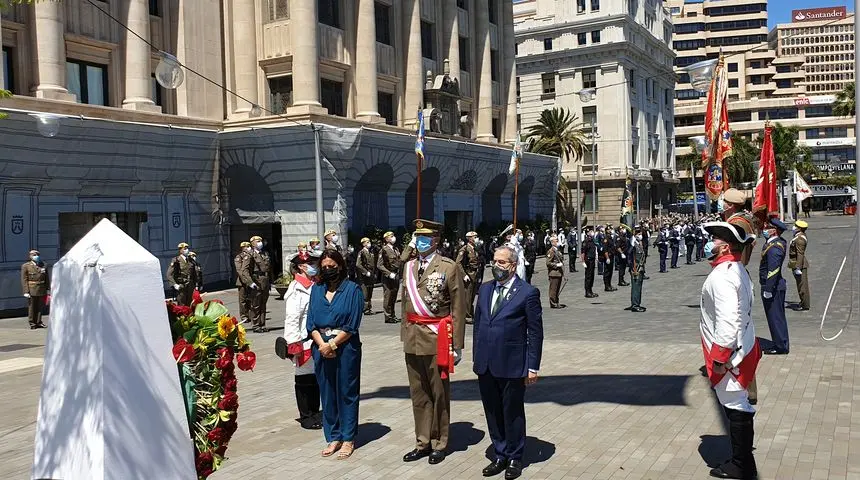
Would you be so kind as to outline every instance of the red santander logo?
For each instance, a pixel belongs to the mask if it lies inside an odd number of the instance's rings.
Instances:
[[[792,12],[792,17],[794,22],[801,22],[842,19],[846,17],[847,13],[847,9],[844,5],[839,7],[817,8],[812,9],[794,10]]]

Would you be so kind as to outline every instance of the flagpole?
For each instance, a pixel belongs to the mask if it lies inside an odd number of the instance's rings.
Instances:
[[[419,155],[416,151],[417,166],[416,189],[416,219],[422,217],[421,206],[421,181],[423,166],[423,162],[422,155]],[[421,120],[420,116],[416,116],[419,120],[419,124],[416,130],[416,140],[421,136],[420,127]],[[418,114],[420,115],[421,111],[419,107]]]
[[[514,191],[513,214],[513,232],[516,237],[517,225],[517,220],[518,198],[518,190],[520,163],[517,159],[515,169],[515,182]]]

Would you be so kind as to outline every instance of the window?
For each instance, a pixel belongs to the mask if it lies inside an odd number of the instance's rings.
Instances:
[[[699,125],[703,125],[705,121],[704,115],[691,115],[687,116],[675,116],[675,127],[694,126]]]
[[[542,75],[542,91],[543,95],[555,95],[555,73],[546,73]]]
[[[462,71],[469,72],[471,59],[470,52],[468,46],[468,39],[460,37],[459,40],[459,48],[460,68]]]
[[[708,46],[717,47],[721,46],[742,45],[754,45],[768,42],[767,41],[767,35],[763,34],[758,35],[745,35],[709,38],[706,42]]]
[[[703,13],[707,16],[713,16],[711,17],[720,16],[746,14],[752,13],[767,12],[767,5],[765,1],[759,4],[747,4],[719,7],[705,8]]]
[[[673,42],[673,49],[680,51],[689,50],[693,50],[705,47],[705,39],[696,39],[694,40],[682,40]]]
[[[318,22],[336,28],[341,28],[341,11],[340,0],[317,0],[318,8]]]
[[[677,83],[681,84],[690,83],[690,78],[689,73],[679,73],[677,79],[678,77]]]
[[[14,79],[12,66],[13,64],[13,56],[11,48],[7,47],[2,47],[2,54],[3,76],[0,86],[4,89],[14,92]]]
[[[599,43],[600,41],[600,33],[602,33],[598,30],[591,32],[591,39],[592,43]]]
[[[823,106],[812,106],[805,108],[806,118],[810,118],[825,117],[833,116],[832,107],[833,106],[825,105]]]
[[[776,83],[777,88],[790,88],[792,87],[791,80],[777,80]]]
[[[377,42],[387,45],[391,45],[391,7],[382,3],[376,2],[375,5],[375,17],[376,39]]]
[[[386,124],[391,125],[396,125],[397,123],[394,105],[394,95],[390,93],[378,92],[378,111],[382,117],[386,118]]]
[[[676,24],[674,27],[674,32],[680,34],[698,33],[705,30],[705,23],[687,23],[685,24]]]
[[[516,79],[516,97],[519,101],[521,94],[521,80],[519,76],[517,76]]]
[[[500,135],[501,135],[500,130],[500,123],[499,118],[495,117],[492,120],[491,127],[494,139],[495,138],[501,140]]]
[[[551,38],[545,38],[543,41],[545,51],[551,51],[553,48],[553,39]]]
[[[752,121],[752,111],[748,110],[733,111],[730,109],[728,114],[730,122]]]
[[[435,44],[434,39],[433,24],[421,21],[421,26],[422,57],[429,59],[435,60],[434,49]]]
[[[675,58],[674,65],[677,67],[685,67],[701,61],[707,60],[707,56],[685,56],[683,57],[679,56]]]
[[[583,71],[583,78],[582,80],[583,84],[583,88],[596,88],[596,71],[597,70],[593,69]]]
[[[727,66],[728,72],[737,72],[738,70],[738,63],[734,62],[732,63],[728,63],[728,68]]]
[[[679,7],[671,7],[670,12],[673,16],[674,15],[680,14],[681,10],[681,8]]]
[[[465,10],[468,10],[468,0],[457,0],[457,4],[458,8]]]
[[[684,100],[703,98],[708,94],[705,92],[700,92],[694,89],[681,89],[675,91],[675,98],[678,100]]]
[[[270,110],[276,114],[282,114],[286,112],[287,108],[292,105],[292,93],[293,89],[292,80],[292,76],[282,76],[284,77],[269,78],[268,83],[270,94]]]
[[[686,17],[690,18],[695,17],[697,17],[697,12],[691,11],[686,13]]]
[[[738,88],[738,79],[729,79],[728,82],[728,87],[731,88]]]
[[[339,116],[345,116],[344,100],[343,95],[343,83],[325,79],[321,79],[320,83],[320,87],[321,102],[322,106],[328,109],[329,114]]]
[[[491,81],[499,81],[499,70],[498,51],[492,49],[490,53],[491,67]]]
[[[67,72],[67,88],[70,93],[75,94],[80,103],[96,105],[108,105],[108,82],[106,66],[87,63],[75,60],[67,60],[66,64]]]
[[[628,80],[628,84],[630,89],[634,91],[636,90],[636,71],[631,69],[629,73]]]
[[[586,0],[577,0],[577,13],[585,13],[586,7]]]
[[[751,61],[750,64],[750,68],[757,69],[761,68],[761,62],[759,61]]]
[[[498,17],[497,4],[496,0],[487,0],[487,4],[489,17],[489,22],[495,25],[498,25]]]
[[[163,96],[162,87],[158,83],[154,74],[152,74],[151,79],[151,97],[155,105],[162,106],[163,108]]]
[[[763,110],[759,112],[759,119],[769,119],[773,120],[784,119],[798,118],[798,112],[797,108],[789,107],[782,108],[778,108]]]
[[[578,33],[577,36],[577,44],[581,46],[586,45],[587,43],[587,34],[585,33]]]
[[[667,88],[665,89],[664,90],[664,104],[666,108],[670,108],[671,106],[671,90]]]
[[[841,127],[829,127],[823,128],[806,129],[806,139],[832,138],[848,138],[848,133],[847,128]]]
[[[766,19],[753,19],[751,20],[742,20],[718,22],[712,22],[707,25],[707,30],[712,31],[725,31],[749,29],[756,29],[768,26]]]
[[[591,11],[594,12],[599,10],[600,8],[600,1],[598,0],[591,0]]]
[[[152,16],[160,16],[159,1],[160,0],[149,0],[149,14]]]
[[[582,109],[582,122],[583,126],[590,126],[593,124],[597,124],[597,106],[584,106]]]
[[[514,45],[514,53],[516,57],[518,54],[518,46],[519,44],[515,42]]]

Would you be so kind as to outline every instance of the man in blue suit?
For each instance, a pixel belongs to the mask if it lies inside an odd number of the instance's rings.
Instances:
[[[541,358],[543,337],[542,310],[539,291],[515,275],[518,255],[512,248],[501,247],[495,251],[492,266],[494,280],[481,285],[474,316],[473,349],[473,371],[478,375],[480,393],[496,458],[482,472],[485,477],[495,476],[504,471],[506,480],[517,479],[522,473],[522,459],[526,439],[524,399],[525,387],[537,381]]]
[[[769,349],[762,351],[766,354],[789,354],[789,337],[785,309],[786,282],[782,276],[781,269],[786,256],[787,242],[780,236],[787,228],[785,224],[776,218],[771,218],[762,230],[762,234],[767,240],[762,249],[761,259],[759,272],[762,300],[773,344]]]

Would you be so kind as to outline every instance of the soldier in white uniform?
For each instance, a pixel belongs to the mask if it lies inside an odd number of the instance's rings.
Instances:
[[[526,280],[526,260],[524,254],[524,250],[522,246],[523,237],[522,230],[518,229],[514,232],[513,229],[513,225],[509,225],[502,233],[500,236],[504,236],[506,240],[505,246],[512,248],[517,254],[518,258],[518,262],[516,268],[516,273],[522,280]]]

